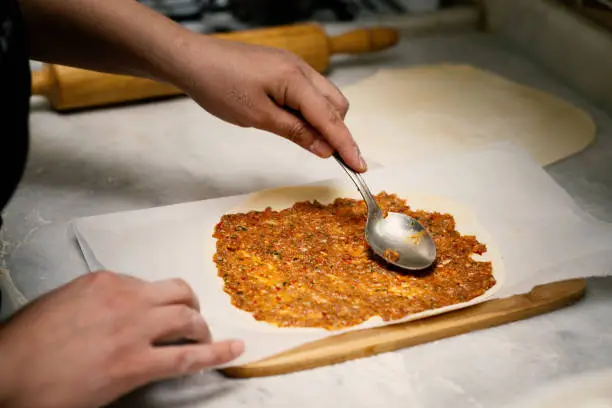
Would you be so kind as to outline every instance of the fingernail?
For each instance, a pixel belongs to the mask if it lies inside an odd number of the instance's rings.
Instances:
[[[312,144],[308,147],[308,150],[314,154],[321,157],[326,157],[330,156],[333,152],[333,151],[330,146],[326,143],[325,143],[318,139],[315,139]]]
[[[230,345],[230,349],[233,355],[237,356],[243,353],[245,346],[244,348],[244,343],[241,341],[235,341]]]
[[[367,170],[367,165],[364,158],[363,157],[359,148],[356,144],[355,147],[359,158],[361,170],[363,171]]]
[[[362,171],[366,171],[368,167],[366,162],[365,162],[364,158],[360,156],[360,161],[361,169]]]

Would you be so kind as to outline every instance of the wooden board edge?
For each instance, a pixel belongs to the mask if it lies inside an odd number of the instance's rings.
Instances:
[[[500,299],[496,299],[463,309],[424,319],[378,328],[361,330],[342,334],[315,341],[262,360],[240,366],[230,367],[219,370],[225,376],[235,378],[245,378],[271,376],[306,370],[388,352],[437,340],[505,324],[547,313],[571,305],[583,298],[586,292],[586,279],[573,279],[537,286],[527,293]],[[411,332],[408,336],[406,330]]]

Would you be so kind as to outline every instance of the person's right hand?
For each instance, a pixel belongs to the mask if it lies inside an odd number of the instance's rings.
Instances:
[[[191,373],[231,361],[243,352],[244,346],[241,341],[228,341],[213,342],[209,328],[199,312],[197,299],[188,285],[181,280],[172,280],[149,283],[132,277],[102,271],[85,275],[43,296],[17,313],[0,331],[0,406],[14,408],[29,407],[44,408],[49,407],[75,408],[98,407],[109,403],[134,389],[150,382]],[[187,345],[167,345],[182,340],[192,340]]]

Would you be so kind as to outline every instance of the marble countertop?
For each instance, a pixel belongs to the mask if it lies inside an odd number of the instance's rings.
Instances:
[[[31,299],[87,271],[73,240],[68,222],[76,217],[183,202],[240,193],[327,176],[334,165],[297,150],[281,157],[273,150],[283,142],[259,133],[246,145],[243,130],[230,130],[201,111],[190,99],[181,99],[63,116],[46,110],[44,105],[32,107],[32,148],[26,175],[5,214],[5,229],[1,232],[0,265],[9,269],[18,288]],[[575,306],[524,321],[364,359],[285,376],[235,381],[210,373],[157,385],[129,396],[120,405],[131,406],[135,399],[147,406],[191,407],[225,406],[278,407],[334,406],[441,407],[485,407],[506,405],[523,392],[562,376],[612,366],[612,279],[590,280],[587,298]],[[545,168],[575,199],[581,207],[599,219],[612,222],[612,118],[512,48],[488,33],[467,32],[430,35],[407,39],[394,49],[372,56],[336,59],[330,78],[341,86],[373,74],[377,69],[447,61],[472,64],[560,96],[589,111],[599,129],[597,144],[575,156]],[[201,135],[201,145],[195,144],[195,135]],[[235,154],[237,142],[245,149]],[[170,393],[166,390],[178,389],[188,392]]]

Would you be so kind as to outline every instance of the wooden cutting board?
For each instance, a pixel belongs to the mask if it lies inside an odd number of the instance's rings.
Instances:
[[[368,329],[346,333],[316,341],[259,361],[240,366],[226,368],[219,371],[230,377],[244,378],[269,376],[305,370],[396,350],[445,338],[529,318],[571,305],[584,297],[587,282],[583,279],[574,279],[538,286],[528,293],[489,301],[464,309],[420,320],[380,328]]]

